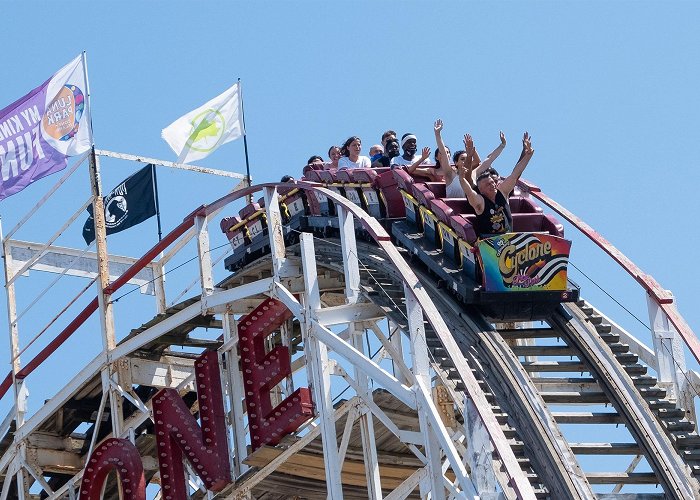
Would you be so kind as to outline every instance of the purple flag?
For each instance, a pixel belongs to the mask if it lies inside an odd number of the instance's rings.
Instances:
[[[68,157],[82,154],[91,148],[90,124],[86,106],[86,84],[82,58],[78,56],[36,89],[0,111],[0,200],[17,193],[36,180],[66,168]]]

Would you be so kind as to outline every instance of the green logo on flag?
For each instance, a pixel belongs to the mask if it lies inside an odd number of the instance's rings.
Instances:
[[[226,127],[225,119],[219,111],[209,108],[196,116],[191,120],[192,130],[187,141],[187,146],[191,149],[195,151],[208,153],[215,149],[222,137]]]

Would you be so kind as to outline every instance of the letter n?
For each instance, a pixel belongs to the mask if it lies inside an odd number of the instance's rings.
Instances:
[[[124,497],[133,500],[146,500],[146,486],[143,467],[140,455],[137,449],[130,441],[125,439],[109,438],[99,445],[92,453],[87,461],[80,488],[80,500],[101,500],[104,482],[110,472],[116,471],[121,484]]]
[[[251,444],[253,451],[266,444],[272,445],[277,444],[281,438],[297,429],[305,421],[313,415],[313,404],[310,391],[307,387],[298,389],[273,409],[269,392],[286,377],[292,374],[291,369],[289,350],[286,346],[277,346],[268,353],[265,352],[265,339],[279,328],[292,314],[279,300],[267,299],[249,314],[238,321],[239,341],[242,373],[245,386],[245,397],[251,437]]]
[[[153,397],[153,410],[161,483],[162,499],[167,500],[184,500],[189,498],[185,477],[183,458],[187,459],[193,470],[203,482],[207,489],[214,491],[220,491],[231,482],[229,463],[227,435],[217,352],[208,350],[195,361],[195,377],[201,424],[200,428],[188,407],[176,391],[172,389],[163,389]]]

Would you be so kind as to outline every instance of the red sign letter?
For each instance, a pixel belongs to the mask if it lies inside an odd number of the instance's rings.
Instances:
[[[163,389],[153,397],[153,409],[163,499],[168,500],[184,500],[188,497],[183,460],[183,453],[195,472],[209,490],[218,492],[231,482],[229,465],[227,436],[217,353],[213,351],[203,353],[195,364],[195,374],[200,416],[202,424],[201,430],[186,404],[174,389]]]
[[[240,319],[238,325],[242,367],[245,386],[245,397],[251,437],[252,450],[256,450],[262,445],[278,443],[282,437],[294,431],[313,414],[313,403],[309,388],[300,388],[273,409],[270,397],[270,390],[291,373],[289,349],[285,346],[278,346],[266,354],[264,340],[293,315],[281,302],[274,299],[267,299],[248,315]]]
[[[129,440],[113,438],[109,438],[97,447],[89,457],[81,483],[81,500],[100,500],[102,496],[102,487],[107,476],[113,469],[117,472],[125,497],[134,500],[146,500],[146,487],[142,462],[138,450]]]

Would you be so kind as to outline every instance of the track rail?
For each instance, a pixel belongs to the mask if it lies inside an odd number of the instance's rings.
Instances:
[[[424,288],[438,309],[470,366],[479,367],[474,374],[487,392],[495,397],[491,407],[495,412],[504,411],[508,416],[506,430],[515,431],[514,452],[526,466],[524,470],[534,484],[537,496],[555,498],[597,498],[588,476],[597,483],[618,476],[621,483],[632,484],[643,479],[647,483],[650,477],[643,474],[585,473],[579,465],[575,452],[584,448],[577,443],[569,443],[561,430],[553,411],[512,348],[487,319],[471,306],[466,307],[442,289],[429,275],[414,268]],[[685,499],[699,497],[698,483],[652,411],[621,364],[586,319],[579,306],[572,304],[548,320],[554,330],[571,345],[582,362],[579,370],[590,372],[620,416],[615,422],[626,425],[654,472],[654,481],[662,484],[667,498]],[[369,289],[376,288],[376,280],[385,280],[381,288],[393,290],[388,304],[380,292],[366,294],[368,299],[380,305],[403,304],[406,300],[400,292],[401,275],[390,265],[382,265],[386,260],[372,257],[383,252],[372,245],[357,244],[361,261],[370,261],[376,271],[362,274],[363,284]],[[337,267],[342,267],[337,243],[319,241],[316,246],[318,257]],[[396,309],[386,315],[404,330],[407,326],[403,310]],[[435,368],[448,370],[452,360],[440,362],[438,348],[433,351]],[[605,453],[606,448],[617,446],[601,443],[598,452]],[[520,448],[523,440],[526,444],[527,457]]]
[[[613,405],[624,418],[625,425],[630,429],[658,477],[662,481],[669,496],[680,499],[700,497],[700,492],[697,481],[690,473],[662,427],[624,368],[586,320],[586,316],[577,305],[566,305],[566,309],[571,313],[572,319],[567,321],[565,314],[557,314],[551,320],[577,348],[580,356],[585,360]]]
[[[593,494],[575,460],[571,460],[573,454],[524,370],[506,344],[496,336],[487,321],[474,309],[465,309],[436,285],[430,277],[418,271],[419,278],[432,300],[436,304],[470,367],[481,367],[475,374],[483,385],[495,393],[496,401],[494,411],[506,410],[510,424],[515,424],[519,439],[515,441],[514,453],[525,459],[520,446],[524,439],[532,451],[527,457],[527,462],[537,462],[536,468],[544,472],[545,477],[539,477],[543,484],[535,488],[540,497],[551,493],[553,498],[567,498],[576,499],[593,498]],[[382,265],[382,260],[372,259],[379,251],[375,246],[357,244],[361,259],[370,260],[380,273],[363,274],[363,284],[370,288],[376,285],[376,278],[381,277],[391,280],[394,286],[400,284],[401,278],[392,266]],[[320,242],[315,246],[322,257],[340,257],[336,245]],[[368,295],[368,299],[382,305],[402,304],[405,299],[402,294],[397,294],[388,304],[380,294]],[[396,309],[386,314],[405,332],[407,327],[403,310]],[[432,353],[436,368],[441,368],[439,354]],[[525,472],[531,475],[535,472],[526,466]],[[458,391],[460,397],[464,397],[463,391]],[[449,365],[450,361],[443,361],[443,365]],[[437,341],[433,333],[432,338]]]
[[[662,287],[651,275],[645,273],[627,257],[599,233],[577,216],[543,192],[538,186],[521,180],[519,185],[527,191],[532,196],[541,201],[573,225],[583,234],[596,244],[606,253],[623,269],[638,282],[666,315],[681,337],[696,360],[700,363],[700,341],[684,319],[672,305],[674,301],[673,295]]]
[[[467,405],[473,408],[473,420],[481,423],[494,449],[488,452],[499,467],[488,464],[507,498],[568,498],[583,499],[601,497],[593,485],[661,484],[664,494],[645,494],[637,498],[700,498],[700,489],[693,472],[698,470],[694,452],[684,455],[679,444],[684,438],[670,430],[683,427],[693,435],[684,437],[686,443],[697,437],[689,422],[674,422],[661,417],[659,408],[677,412],[651,376],[631,377],[631,372],[646,371],[626,354],[625,346],[605,340],[584,308],[571,304],[547,319],[548,327],[539,329],[491,323],[475,306],[466,306],[442,287],[429,271],[406,261],[408,254],[394,246],[388,233],[379,222],[335,192],[302,181],[300,188],[320,191],[340,207],[339,218],[352,214],[377,244],[351,243],[363,265],[358,274],[364,297],[411,339],[418,339],[429,353],[431,368],[450,393],[458,417],[470,418],[458,433],[472,424]],[[302,237],[302,245],[285,249],[290,257],[301,248],[300,259],[284,262],[284,247],[275,247],[275,237],[283,235],[267,207],[272,252],[236,272],[237,277],[264,267],[272,270],[232,290],[205,291],[179,314],[189,320],[229,307],[241,298],[286,292],[287,307],[294,311],[300,323],[310,322],[309,332],[322,327],[319,319],[338,312],[320,307],[306,311],[292,294],[319,287],[310,247],[316,249],[320,268],[334,269],[336,285],[345,278],[346,297],[350,280],[346,238],[341,244],[323,239],[312,245],[308,236]],[[312,334],[340,354],[349,354],[400,396],[424,420],[427,413],[433,419],[429,425],[440,429],[437,461],[444,452],[449,460],[430,464],[432,470],[464,471],[455,447],[464,442],[445,433],[429,394],[416,376],[412,388],[383,375],[371,360],[348,350],[349,346],[328,330]],[[632,436],[633,443],[573,443],[567,439],[560,423],[622,423]],[[85,369],[95,370],[88,383],[99,394],[100,380],[96,377],[101,365],[131,355],[135,350],[181,326],[165,320],[126,340],[110,352],[110,357],[98,358]],[[584,472],[579,459],[584,453],[609,453],[638,454],[632,463],[644,457],[653,471],[635,473],[633,464],[624,472]],[[265,187],[268,201],[277,185],[251,187],[196,209],[170,236],[170,244],[198,219],[200,226],[206,217],[231,201]],[[13,435],[18,449],[58,407],[62,402],[50,402]],[[617,413],[579,414],[557,412],[553,406],[563,403],[591,402],[613,406]],[[466,475],[459,475],[454,485],[447,480],[444,488],[458,496],[469,490]],[[332,406],[318,414],[321,421],[326,419],[324,441],[333,436]],[[591,373],[587,378],[539,377],[546,371]],[[285,290],[280,281],[281,270],[303,287],[295,291]],[[543,356],[568,355],[572,361],[540,362]],[[528,342],[534,338],[561,338],[562,343],[540,344]],[[409,495],[421,480],[417,477],[400,487]],[[105,290],[110,294],[128,279],[128,273]],[[134,265],[131,274],[153,257],[153,250]],[[193,338],[202,346],[219,346],[218,342]],[[345,237],[353,232],[351,217],[346,219]],[[345,306],[359,312],[362,305],[349,301]],[[70,385],[73,391],[83,390],[78,378]],[[50,498],[59,498],[68,487],[64,485]],[[432,483],[433,493],[442,490],[442,483]],[[480,472],[472,471],[468,480],[478,480]],[[421,311],[422,321],[416,322],[415,311]],[[542,389],[548,385],[563,388],[558,390]],[[336,376],[344,371],[336,366]],[[573,393],[581,401],[571,401]],[[7,465],[12,456],[3,457]],[[336,477],[326,471],[326,478]]]

